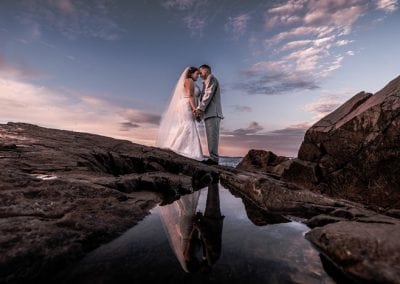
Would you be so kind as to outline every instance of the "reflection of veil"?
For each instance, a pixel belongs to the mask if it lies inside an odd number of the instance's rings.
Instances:
[[[181,106],[181,101],[184,97],[185,92],[184,87],[184,83],[189,67],[187,67],[183,72],[180,77],[176,85],[173,93],[168,107],[166,111],[163,115],[161,121],[158,136],[155,145],[156,147],[165,148],[169,148],[173,143],[173,141],[178,135],[179,128],[180,124],[180,120],[183,116],[183,112],[184,110]]]
[[[194,229],[194,218],[200,194],[200,191],[197,191],[192,194],[185,195],[175,202],[171,204],[160,207],[161,218],[170,243],[170,245],[173,250],[183,269],[187,272],[190,272],[187,263],[188,259],[185,259],[185,255],[187,255],[191,240],[191,236]]]

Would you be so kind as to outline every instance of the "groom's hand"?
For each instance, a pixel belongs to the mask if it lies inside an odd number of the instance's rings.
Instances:
[[[203,112],[199,109],[195,109],[193,112],[197,121],[200,122],[202,117]]]
[[[199,109],[195,109],[194,112],[196,116],[198,116],[202,115],[202,111]]]

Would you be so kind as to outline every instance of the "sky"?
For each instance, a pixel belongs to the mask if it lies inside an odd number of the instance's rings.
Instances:
[[[224,118],[221,125],[220,154],[226,156],[243,156],[251,149],[269,150],[281,155],[296,157],[306,129],[360,91],[375,93],[400,74],[400,12],[398,0],[277,0],[273,1],[237,0],[42,0],[0,0],[0,123],[25,122],[47,127],[100,134],[152,146],[157,135],[160,118],[168,105],[174,86],[185,67],[208,64],[221,84]]]

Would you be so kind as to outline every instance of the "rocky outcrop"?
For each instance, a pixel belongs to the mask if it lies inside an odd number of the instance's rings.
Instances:
[[[43,128],[33,125],[17,123],[0,124],[0,282],[17,282],[22,279],[38,280],[58,270],[103,243],[110,241],[141,220],[159,202],[167,203],[177,198],[181,194],[203,187],[212,181],[218,180],[218,170],[196,161],[182,157],[172,152],[96,135]]]
[[[283,171],[279,174],[257,160],[231,174],[221,173],[221,180],[224,185],[238,191],[242,196],[251,200],[258,206],[268,212],[299,217],[312,229],[306,236],[321,252],[325,262],[342,273],[347,281],[374,283],[397,283],[400,278],[400,209],[400,76],[374,95],[363,92],[359,93],[336,110],[312,126],[306,133],[297,158],[288,160],[281,164]],[[270,153],[251,150],[247,156],[268,157]]]
[[[278,156],[271,151],[257,150],[251,149],[247,154],[235,168],[244,170],[253,171],[261,171],[266,172],[280,176],[284,172],[285,166],[289,164],[289,158],[281,156]]]
[[[400,208],[400,76],[392,81],[385,87],[374,95],[362,92],[352,98],[336,110],[313,125],[306,133],[298,154],[298,158],[303,166],[302,172],[316,173],[308,178],[310,182],[299,181],[298,171],[300,165],[292,164],[283,174],[284,180],[301,184],[306,187],[318,190],[329,195],[386,208]]]
[[[220,173],[221,183],[238,196],[251,201],[251,205],[261,209],[255,216],[254,209],[249,211],[250,206],[246,206],[249,218],[256,224],[283,222],[288,219],[292,219],[303,222],[312,228],[305,237],[316,246],[322,254],[323,261],[335,268],[335,277],[341,276],[339,283],[359,283],[397,283],[400,278],[400,241],[400,220],[371,211],[361,204],[345,200],[325,196],[317,192],[313,192],[275,179],[266,174],[237,170],[226,170]],[[257,217],[264,211],[261,221]]]
[[[316,228],[307,233],[306,238],[312,242],[315,246],[337,266],[353,279],[360,282],[377,283],[398,283],[400,276],[400,221],[386,216],[375,216],[361,216],[352,221],[341,221]]]

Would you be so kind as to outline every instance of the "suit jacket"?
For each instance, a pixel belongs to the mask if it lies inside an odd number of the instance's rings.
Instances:
[[[211,117],[215,117],[224,118],[223,116],[221,103],[220,88],[218,81],[211,73],[203,83],[203,87],[200,96],[200,102],[198,108],[204,112],[204,120]]]

